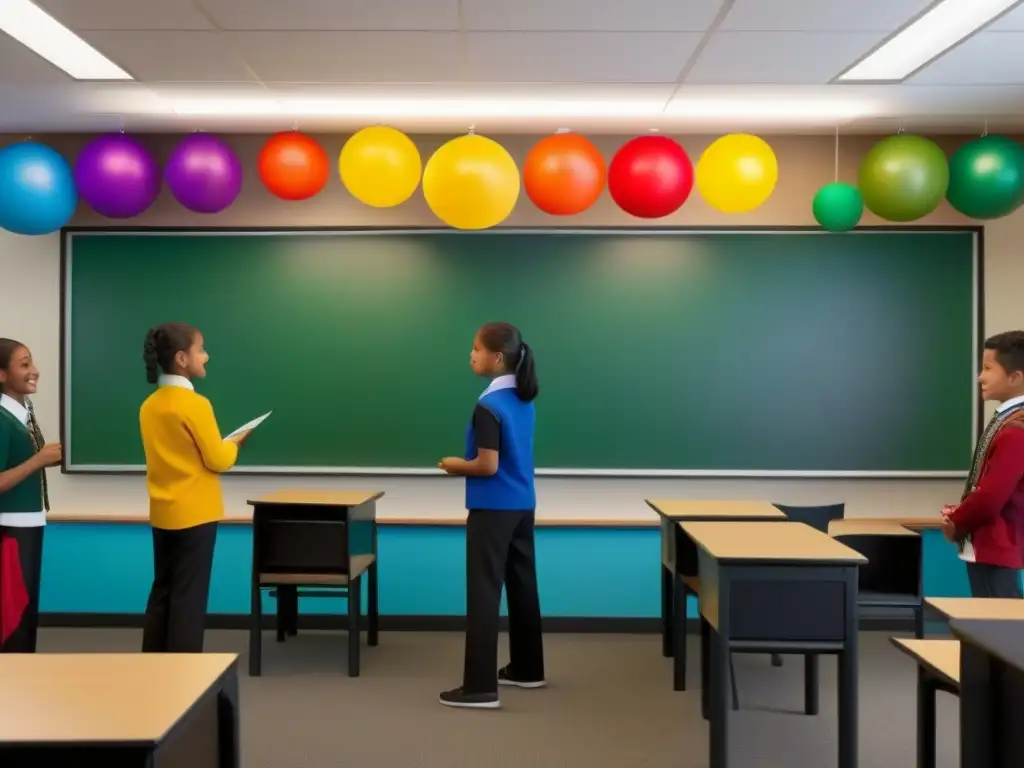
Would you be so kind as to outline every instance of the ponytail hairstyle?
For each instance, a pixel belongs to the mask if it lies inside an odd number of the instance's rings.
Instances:
[[[24,343],[8,338],[0,338],[0,370],[8,371],[10,367],[12,357],[18,349],[25,347]],[[4,389],[4,382],[0,381],[0,394],[2,394]]]
[[[517,397],[524,402],[532,402],[539,395],[539,386],[536,372],[534,355],[531,349],[522,339],[520,331],[513,325],[503,322],[495,322],[484,325],[477,334],[484,346],[493,354],[502,354],[505,372],[515,375]]]
[[[152,327],[147,333],[144,344],[143,359],[145,363],[147,383],[156,384],[161,374],[173,374],[176,354],[188,351],[192,345],[197,329],[184,323],[171,322]]]

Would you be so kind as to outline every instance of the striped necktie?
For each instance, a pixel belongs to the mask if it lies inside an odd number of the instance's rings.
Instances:
[[[31,437],[36,452],[39,452],[45,444],[44,438],[38,423],[32,403],[26,397],[26,405],[28,412],[28,422],[27,427]],[[44,511],[49,511],[48,490],[46,472],[45,469],[40,472],[43,507]]]

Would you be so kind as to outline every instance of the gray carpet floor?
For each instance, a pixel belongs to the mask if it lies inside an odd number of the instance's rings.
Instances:
[[[604,768],[702,768],[707,765],[707,727],[700,715],[698,689],[676,694],[671,689],[671,662],[660,655],[660,639],[653,635],[547,635],[546,648],[549,688],[531,691],[503,690],[501,711],[451,710],[435,703],[438,692],[459,683],[463,638],[457,633],[385,632],[378,648],[363,648],[362,677],[350,680],[345,673],[345,634],[309,631],[278,645],[270,632],[264,639],[264,677],[249,679],[241,659],[242,736],[245,768],[321,768],[343,766],[366,768]],[[823,768],[836,765],[835,662],[827,656],[821,660],[821,714],[812,718],[802,715],[802,662],[789,656],[783,669],[771,667],[768,657],[739,655],[735,659],[742,709],[731,716],[730,751],[732,768]],[[861,636],[860,768],[912,768],[915,764],[915,665],[891,646],[885,633],[866,633]],[[43,629],[40,652],[135,652],[142,633],[129,630]],[[958,767],[958,701],[941,693],[939,703],[938,768]],[[247,640],[244,632],[208,631],[207,651],[245,653]]]

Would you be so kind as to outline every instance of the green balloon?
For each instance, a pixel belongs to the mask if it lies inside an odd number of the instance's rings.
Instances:
[[[814,196],[812,208],[815,219],[825,230],[832,232],[844,232],[854,229],[862,217],[864,204],[861,193],[854,185],[838,182],[823,185]]]
[[[934,211],[942,201],[947,191],[950,174],[948,162],[942,149],[929,139],[914,134],[897,134],[881,140],[870,149],[861,162],[858,183],[866,207],[882,219],[894,222],[907,222],[916,220]]]
[[[1004,216],[1014,211],[1024,203],[1024,148],[1017,142],[1003,136],[986,136],[971,141],[959,148],[950,158],[950,180],[946,198],[956,210],[965,215],[977,219],[992,219]]]

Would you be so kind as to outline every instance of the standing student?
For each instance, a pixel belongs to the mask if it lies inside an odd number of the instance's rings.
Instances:
[[[982,367],[978,380],[984,400],[1000,402],[996,413],[984,432],[977,447],[961,503],[943,510],[943,527],[946,537],[961,544],[961,558],[965,560],[972,596],[982,598],[1022,598],[1021,571],[1024,566],[1024,331],[1010,331],[985,340]]]
[[[148,383],[159,385],[140,407],[140,427],[145,454],[154,558],[154,578],[146,610],[142,652],[198,653],[203,651],[204,629],[218,521],[225,515],[219,475],[234,466],[242,440],[223,440],[210,401],[196,392],[192,380],[206,378],[205,366],[209,359],[201,332],[183,323],[167,323],[150,329],[146,336],[143,355]]]
[[[1,653],[32,653],[36,652],[43,545],[46,515],[49,509],[45,469],[62,461],[62,449],[59,443],[45,444],[29,396],[36,393],[39,375],[28,346],[11,339],[0,338],[0,546],[16,546],[26,602],[11,632],[0,646]],[[0,611],[4,611],[3,630],[11,630],[6,624],[8,606],[0,605]],[[10,595],[15,592],[6,585],[0,594]],[[11,571],[4,569],[9,579]]]
[[[450,475],[466,477],[467,537],[467,619],[463,684],[439,695],[441,705],[468,708],[499,708],[498,685],[537,688],[545,686],[541,616],[536,571],[534,533],[536,497],[534,483],[534,400],[539,393],[533,355],[516,328],[506,323],[489,323],[477,331],[469,361],[473,373],[492,380],[476,403],[468,431],[465,458],[452,457],[441,460],[438,466]],[[502,584],[506,589],[509,626],[510,664],[498,670],[497,652]]]

